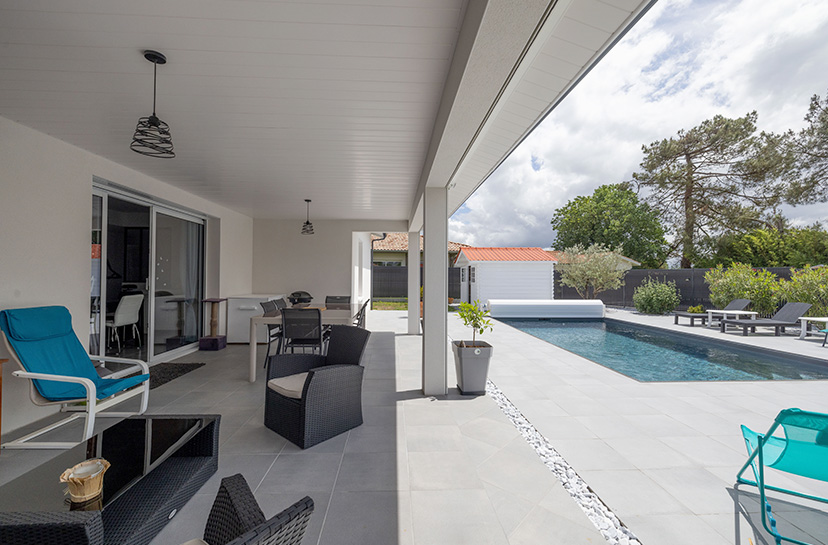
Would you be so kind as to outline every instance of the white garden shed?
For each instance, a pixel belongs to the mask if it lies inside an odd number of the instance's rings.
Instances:
[[[454,266],[461,269],[461,300],[471,302],[479,299],[483,305],[489,299],[513,299],[550,300],[554,298],[554,266],[556,261],[554,256],[538,247],[461,247]]]

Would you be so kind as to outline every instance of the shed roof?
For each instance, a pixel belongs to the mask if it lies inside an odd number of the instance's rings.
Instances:
[[[469,261],[557,261],[554,257],[539,247],[488,247],[484,248],[476,247],[461,248],[460,253],[466,257]]]

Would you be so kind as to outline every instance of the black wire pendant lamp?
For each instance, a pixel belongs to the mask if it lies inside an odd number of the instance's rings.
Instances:
[[[307,210],[306,220],[302,226],[301,235],[313,235],[314,233],[313,225],[309,220],[309,205],[311,201],[310,199],[305,199]]]
[[[137,125],[130,148],[134,151],[143,155],[161,158],[171,158],[175,157],[168,124],[159,119],[155,114],[157,78],[157,65],[167,63],[166,58],[162,53],[147,49],[144,53],[144,57],[154,65],[153,101],[153,111],[151,116],[140,118]]]

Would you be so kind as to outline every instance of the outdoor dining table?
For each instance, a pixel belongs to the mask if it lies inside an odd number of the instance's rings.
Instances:
[[[339,304],[330,307],[309,305],[295,305],[294,308],[317,308],[321,310],[321,315],[322,325],[353,325],[354,318],[361,306],[357,303]],[[257,326],[265,324],[281,324],[282,320],[281,315],[275,316],[255,316],[250,318],[249,345],[249,382],[255,382],[257,365],[256,358],[257,347],[256,330]]]

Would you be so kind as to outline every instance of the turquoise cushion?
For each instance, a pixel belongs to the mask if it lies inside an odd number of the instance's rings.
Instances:
[[[92,362],[71,327],[71,315],[65,307],[52,306],[18,309],[11,309],[0,311],[0,326],[24,368],[29,372],[88,378],[96,384],[96,399],[102,399],[140,383],[149,378],[147,374],[120,379],[105,379],[99,376]],[[82,384],[44,380],[34,380],[35,387],[42,396],[51,401],[62,401],[86,398],[86,391]]]

